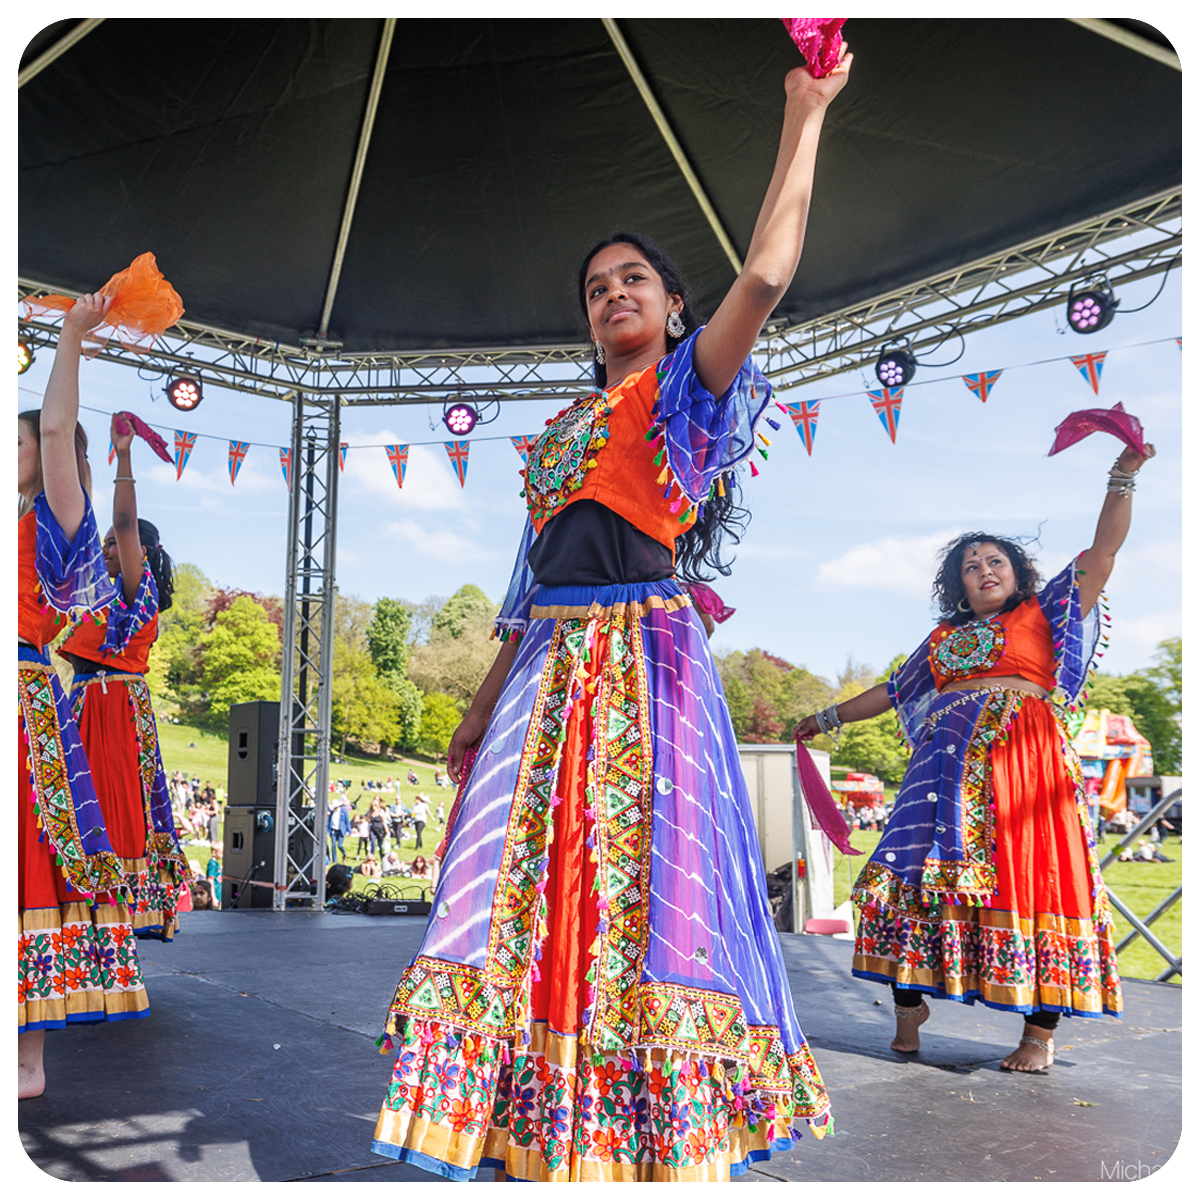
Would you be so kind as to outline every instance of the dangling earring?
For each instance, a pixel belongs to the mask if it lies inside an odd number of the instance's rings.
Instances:
[[[679,313],[674,311],[669,314],[666,324],[666,329],[668,334],[675,339],[679,339],[683,337],[685,332],[685,325]]]
[[[606,360],[605,352],[603,346],[597,342],[592,343],[594,347],[595,361],[602,366]]]

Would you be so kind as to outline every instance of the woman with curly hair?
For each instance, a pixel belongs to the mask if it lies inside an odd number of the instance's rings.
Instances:
[[[680,581],[704,580],[706,568],[727,571],[720,540],[739,531],[735,473],[754,451],[755,427],[770,398],[769,386],[748,355],[799,264],[823,113],[850,71],[849,58],[820,80],[802,66],[788,74],[780,152],[741,273],[707,325],[701,325],[677,271],[661,250],[634,234],[617,233],[591,249],[578,270],[578,297],[594,352],[596,388],[554,417],[530,451],[524,477],[529,515],[512,582],[498,621],[503,647],[449,746],[448,770],[455,782],[473,761],[449,825],[429,929],[393,998],[387,1030],[400,1042],[394,1075],[376,1127],[374,1150],[459,1181],[490,1165],[498,1176],[533,1181],[723,1181],[790,1145],[806,1123],[819,1136],[829,1128],[829,1100],[795,1016],[781,952],[766,903],[765,875],[732,726],[702,624]]]
[[[1097,858],[1080,766],[1067,729],[1064,706],[1073,702],[1086,682],[1100,634],[1098,602],[1129,528],[1134,477],[1153,447],[1144,456],[1127,448],[1112,467],[1093,544],[1045,585],[1018,543],[992,534],[967,533],[946,547],[932,591],[942,622],[888,681],[803,720],[795,733],[804,740],[896,708],[913,752],[890,819],[852,894],[860,910],[852,974],[892,985],[896,1017],[895,1052],[919,1050],[919,1028],[930,1016],[926,995],[1022,1013],[1025,1025],[1018,1046],[1000,1064],[1003,1070],[1044,1073],[1053,1062],[1053,1033],[1061,1015],[1120,1016],[1122,1006],[1111,916]]]

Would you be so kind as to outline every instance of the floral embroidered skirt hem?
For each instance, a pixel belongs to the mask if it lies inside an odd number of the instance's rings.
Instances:
[[[397,1060],[372,1149],[454,1179],[472,1178],[480,1166],[500,1166],[514,1179],[534,1181],[725,1180],[790,1145],[806,1123],[818,1137],[832,1129],[828,1096],[797,1022],[765,893],[765,875],[728,713],[701,625],[675,584],[667,583],[608,589],[543,589],[477,757],[438,880],[433,915],[419,954],[402,976],[390,1009],[383,1049],[396,1037]]]
[[[18,721],[17,821],[18,898],[18,1033],[64,1027],[68,1024],[133,1019],[150,1015],[129,907],[115,892],[123,877],[116,857],[106,853],[95,871],[111,881],[114,891],[78,892],[68,883],[53,843],[54,839],[70,854],[79,854],[79,811],[71,797],[92,796],[85,812],[97,813],[85,759],[64,697],[48,670],[26,669]],[[93,834],[90,815],[82,832]],[[55,835],[47,836],[47,822]]]
[[[1025,1013],[1041,1010],[1086,1017],[1121,1016],[1122,1002],[1112,922],[1076,768],[1051,705],[1025,702],[1001,738],[992,740],[988,757],[994,839],[995,891],[981,904],[956,904],[924,892],[892,871],[877,851],[856,882],[854,900],[860,911],[852,969],[854,975],[965,1002]]]
[[[172,941],[178,928],[178,896],[188,870],[174,830],[149,693],[144,681],[135,677],[110,678],[103,687],[97,682],[82,684],[78,675],[70,699],[104,818],[105,829],[130,883],[129,906],[135,934],[140,938]],[[169,828],[155,829],[155,799],[161,825],[171,823]]]

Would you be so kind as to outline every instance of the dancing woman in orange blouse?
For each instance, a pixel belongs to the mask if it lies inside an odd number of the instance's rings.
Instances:
[[[101,616],[78,623],[58,651],[76,669],[70,695],[110,839],[132,885],[131,908],[134,930],[139,937],[171,941],[176,930],[178,894],[189,872],[176,833],[145,671],[158,633],[158,614],[171,606],[173,586],[172,563],[153,524],[138,518],[131,459],[132,427],[117,413],[112,420],[111,438],[116,454],[112,527],[102,543],[107,570],[119,594]]]
[[[913,753],[884,834],[858,880],[852,897],[860,910],[852,970],[856,976],[892,984],[896,1018],[895,1051],[909,1053],[920,1047],[918,1028],[930,1017],[927,995],[1024,1014],[1020,1045],[1000,1063],[1006,1071],[1045,1072],[1053,1062],[1053,1033],[1061,1014],[1090,1017],[1121,1014],[1122,1002],[1109,906],[1097,859],[1080,768],[1066,725],[1064,709],[1084,688],[1100,636],[1098,600],[1129,529],[1134,477],[1154,447],[1144,456],[1127,448],[1111,469],[1093,544],[1043,587],[1019,544],[990,534],[965,534],[947,548],[933,588],[944,620],[888,681],[801,721],[796,734],[805,740],[896,708]]]

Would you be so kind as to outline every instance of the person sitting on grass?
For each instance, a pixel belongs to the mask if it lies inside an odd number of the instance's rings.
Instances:
[[[380,878],[382,873],[378,862],[373,855],[369,855],[356,868],[356,873],[360,874],[365,878]]]

